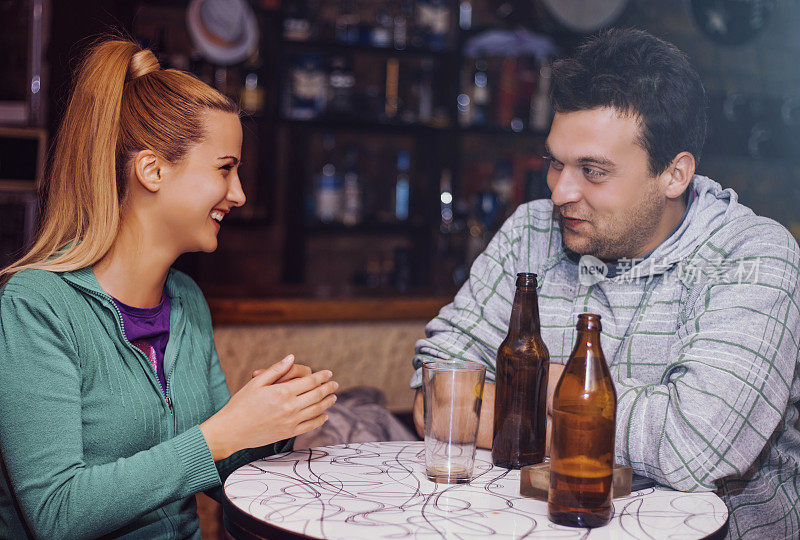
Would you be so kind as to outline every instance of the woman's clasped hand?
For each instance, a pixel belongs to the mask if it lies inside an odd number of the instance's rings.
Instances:
[[[336,402],[334,393],[339,384],[331,380],[332,371],[324,370],[314,373],[306,366],[294,364],[294,356],[290,355],[266,369],[256,370],[247,384],[233,396],[223,408],[200,426],[215,461],[225,458],[242,449],[262,446],[305,433],[322,425],[328,418],[323,412]]]

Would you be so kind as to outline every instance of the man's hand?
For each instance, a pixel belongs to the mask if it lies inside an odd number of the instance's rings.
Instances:
[[[492,449],[495,390],[495,385],[491,383],[484,383],[480,420],[477,439],[477,447]],[[551,363],[549,369],[548,378],[547,419],[546,456],[550,454],[552,404],[554,391],[558,381],[564,369],[564,365]],[[416,392],[413,410],[413,416],[418,435],[424,438],[424,414],[423,393],[420,387]]]

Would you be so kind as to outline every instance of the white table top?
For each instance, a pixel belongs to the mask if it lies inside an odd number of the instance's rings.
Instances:
[[[589,530],[558,526],[547,520],[547,503],[519,496],[520,471],[493,467],[489,450],[477,450],[475,477],[469,484],[455,485],[436,484],[427,479],[424,468],[424,443],[416,442],[358,443],[318,448],[272,456],[242,467],[229,476],[224,485],[225,495],[236,508],[269,525],[315,538],[339,539],[420,538],[522,538],[526,537],[614,539],[621,538],[701,538],[722,528],[727,521],[728,511],[723,501],[713,493],[683,493],[661,488],[648,488],[614,500],[614,517],[607,526]]]

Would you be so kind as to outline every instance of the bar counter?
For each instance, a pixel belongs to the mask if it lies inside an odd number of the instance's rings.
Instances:
[[[214,325],[311,323],[334,322],[356,322],[414,320],[429,320],[438,314],[439,309],[451,301],[452,297],[398,297],[340,298],[321,299],[315,298],[233,298],[211,297],[208,301]]]

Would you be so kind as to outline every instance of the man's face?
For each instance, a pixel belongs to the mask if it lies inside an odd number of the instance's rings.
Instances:
[[[640,129],[637,119],[611,108],[598,108],[572,112],[556,113],[545,147],[551,160],[547,177],[555,214],[561,226],[563,245],[575,253],[592,255],[605,260],[642,257],[654,249],[664,239],[658,234],[663,218],[667,199],[662,189],[659,177],[653,177],[649,171],[648,154],[637,142]]]

